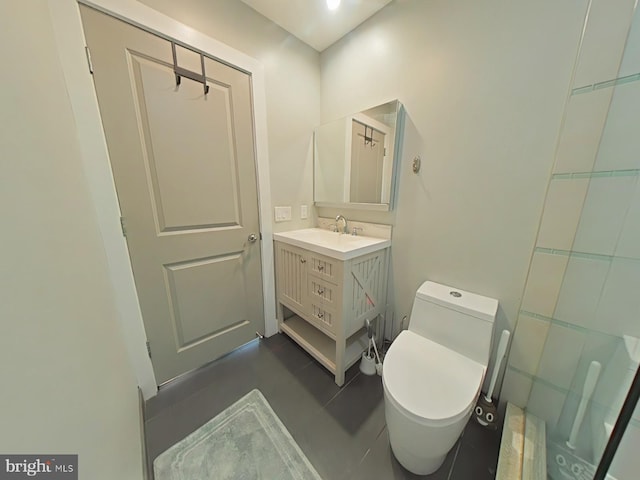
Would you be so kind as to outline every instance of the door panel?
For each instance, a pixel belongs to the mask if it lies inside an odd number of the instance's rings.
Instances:
[[[157,381],[161,383],[213,360],[255,337],[255,332],[264,330],[260,244],[247,241],[250,234],[259,234],[259,226],[250,75],[209,58],[204,60],[209,91],[205,96],[202,85],[185,77],[176,87],[171,42],[82,5],[81,12],[94,67],[94,79],[121,210],[125,221],[129,253]],[[200,55],[179,46],[177,52],[178,66],[199,72],[201,67]]]
[[[211,85],[207,98],[203,101],[203,90],[200,84],[187,80],[176,89],[172,67],[147,60],[131,53],[131,61],[135,82],[135,94],[139,115],[139,131],[143,132],[147,166],[159,232],[199,228],[208,228],[241,224],[236,159],[233,143],[233,131],[230,127],[231,101],[229,86]],[[216,202],[216,198],[224,198],[225,202]]]
[[[245,326],[247,315],[245,303],[237,293],[243,291],[243,271],[237,268],[241,258],[241,253],[165,266],[167,291],[172,309],[173,326],[176,332],[177,347],[179,351],[189,348],[217,335],[222,335],[230,329]],[[217,310],[215,317],[210,314]],[[200,286],[207,285],[206,289]]]

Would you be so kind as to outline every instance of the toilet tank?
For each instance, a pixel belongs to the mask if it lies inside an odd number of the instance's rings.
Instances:
[[[440,344],[465,356],[487,367],[490,353],[494,324],[498,306],[497,300],[461,290],[456,288],[428,281],[422,284],[416,293],[409,323],[409,330]]]

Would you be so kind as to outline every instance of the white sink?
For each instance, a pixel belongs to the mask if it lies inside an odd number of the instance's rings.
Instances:
[[[348,234],[342,234],[319,228],[304,229],[272,234],[275,240],[319,253],[334,258],[341,260],[347,260],[383,249],[391,245],[391,240],[364,236],[355,236]]]

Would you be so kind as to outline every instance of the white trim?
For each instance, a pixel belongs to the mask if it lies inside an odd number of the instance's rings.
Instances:
[[[84,49],[85,40],[77,1],[48,0],[59,55],[78,131],[78,138],[88,184],[92,197],[109,267],[109,271],[128,352],[138,383],[146,400],[155,395],[157,385],[146,349],[146,337],[126,244],[122,236],[119,221],[120,213],[96,96],[92,79],[88,71]],[[262,265],[265,323],[265,336],[274,335],[278,329],[275,308],[275,290],[270,189],[265,84],[263,67],[258,61],[177,21],[133,0],[78,0],[123,20],[191,46],[251,74],[254,109],[259,202],[262,238]]]
[[[314,202],[314,206],[322,208],[328,208],[360,210],[377,211],[390,211],[390,204],[359,203],[350,203],[328,202]]]
[[[383,123],[378,121],[371,117],[361,112],[353,115],[350,118],[360,123],[368,126],[373,128],[386,135],[389,135],[391,132],[391,127]]]

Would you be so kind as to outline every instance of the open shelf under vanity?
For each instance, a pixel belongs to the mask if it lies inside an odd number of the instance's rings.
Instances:
[[[290,337],[326,368],[335,375],[337,371],[336,366],[336,341],[328,336],[298,315],[294,315],[281,322],[280,327],[282,332]],[[360,360],[362,353],[367,347],[368,340],[366,330],[364,327],[348,338],[347,337],[344,358],[344,364],[343,369],[347,369]]]

